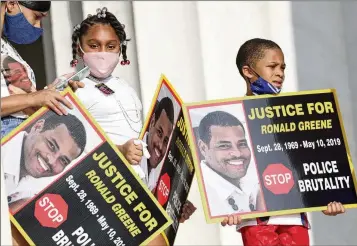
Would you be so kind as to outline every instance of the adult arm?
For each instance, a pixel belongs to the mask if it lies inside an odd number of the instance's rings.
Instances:
[[[47,106],[58,114],[60,115],[67,114],[66,110],[62,104],[71,109],[73,108],[69,101],[62,96],[56,91],[51,89],[43,90],[27,94],[12,95],[1,98],[1,110],[0,115],[2,117],[18,112],[22,111],[28,108],[34,107],[38,107]]]
[[[16,95],[12,95],[5,97],[1,98],[1,111],[0,113],[1,117],[2,117],[18,112],[22,111],[27,108],[31,107],[31,105],[28,94],[20,94]]]
[[[47,89],[31,93],[27,93],[23,91],[19,88],[13,87],[11,89],[17,93],[1,98],[1,117],[22,111],[28,115],[31,115],[41,107],[43,106],[47,106],[60,115],[68,113],[61,104],[63,104],[72,110],[72,107],[68,100],[61,96],[59,92],[55,91],[55,87],[59,79],[57,78],[54,82],[49,85]],[[82,82],[70,80],[69,85],[74,92],[79,88],[83,88],[85,86]],[[3,95],[9,93],[6,93],[8,89],[6,84],[1,83],[1,91]],[[65,78],[69,78],[74,73],[72,73],[61,76]],[[3,75],[0,79],[4,80]],[[12,85],[10,83],[9,90]]]

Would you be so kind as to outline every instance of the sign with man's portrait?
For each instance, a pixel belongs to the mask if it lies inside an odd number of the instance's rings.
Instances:
[[[81,105],[72,91],[68,89],[63,92],[64,97],[73,104],[73,109],[69,110],[67,115],[59,115],[43,107],[12,132],[1,140],[1,161],[4,174],[5,188],[12,222],[29,244],[43,245],[64,244],[71,242],[78,244],[98,245],[102,244],[131,245],[138,245],[148,242],[170,225],[171,219],[158,203],[152,194],[132,170],[123,156],[104,134],[100,128]]]
[[[349,156],[349,151],[334,90],[324,90],[276,96],[262,96],[239,98],[184,104],[183,109],[189,134],[190,143],[192,148],[196,170],[207,222],[216,222],[231,214],[238,214],[243,218],[249,218],[324,210],[329,202],[340,201],[347,208],[357,207],[356,178]]]
[[[142,179],[148,186],[162,207],[166,210],[173,221],[172,225],[168,227],[162,235],[168,245],[173,245],[175,240],[184,203],[186,202],[191,185],[194,173],[193,161],[190,149],[188,143],[182,111],[182,100],[172,86],[165,76],[161,76],[150,110],[147,117],[142,131],[140,137],[147,146],[150,158],[143,156],[141,161],[140,166],[146,176]]]
[[[27,63],[21,63],[12,57],[5,54],[1,56],[1,72],[8,88],[10,94],[17,94],[28,93],[36,91],[36,89],[30,78],[31,75],[28,74],[28,70],[26,68]]]

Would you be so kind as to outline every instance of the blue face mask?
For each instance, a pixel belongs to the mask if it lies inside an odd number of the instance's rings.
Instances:
[[[254,95],[273,94],[279,94],[281,90],[282,89],[279,89],[262,78],[260,76],[257,80],[249,84],[252,92]]]
[[[29,23],[22,12],[12,16],[7,14],[6,12],[5,16],[3,33],[7,38],[7,39],[17,44],[29,44],[34,43],[42,34],[44,29],[35,27]]]

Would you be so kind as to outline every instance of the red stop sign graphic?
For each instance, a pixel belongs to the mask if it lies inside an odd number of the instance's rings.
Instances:
[[[159,202],[163,207],[166,203],[168,199],[170,191],[170,178],[168,174],[166,172],[160,179],[158,183],[157,194],[157,198]]]
[[[60,195],[56,194],[51,194],[47,193],[37,200],[35,206],[35,210],[34,214],[40,224],[44,227],[56,228],[62,224],[63,222],[67,220],[68,209],[68,205]]]
[[[282,164],[269,164],[268,166],[263,173],[264,186],[274,194],[278,195],[281,194],[288,194],[294,185],[294,179],[292,173],[293,172]]]

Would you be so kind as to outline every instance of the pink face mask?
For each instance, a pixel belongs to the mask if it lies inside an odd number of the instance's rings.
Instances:
[[[117,65],[119,61],[119,59],[120,53],[106,52],[91,52],[87,53],[83,52],[82,48],[80,47],[83,53],[83,60],[86,65],[90,68],[91,75],[95,76],[94,77],[103,79],[108,77],[110,76]]]

